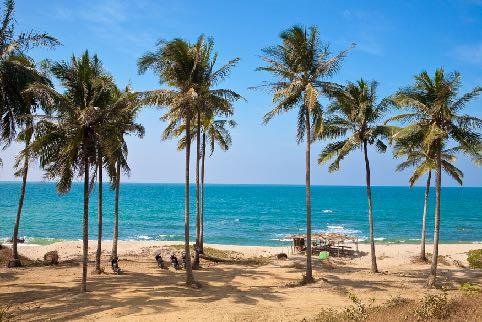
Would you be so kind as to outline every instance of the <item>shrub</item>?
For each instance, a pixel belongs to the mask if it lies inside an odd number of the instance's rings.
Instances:
[[[449,315],[449,308],[447,296],[447,291],[443,290],[442,294],[426,294],[422,299],[420,305],[415,312],[415,316],[418,320],[439,319],[443,319]]]
[[[366,320],[367,317],[370,310],[375,300],[374,298],[370,298],[368,305],[361,301],[357,296],[353,294],[349,294],[349,297],[353,304],[345,308],[344,313],[344,315],[347,320],[354,321],[361,321]]]
[[[460,290],[466,293],[477,293],[482,291],[482,290],[477,284],[473,284],[469,282],[465,282],[467,283],[462,284],[460,288]]]
[[[4,322],[9,321],[11,320],[12,314],[10,313],[11,305],[0,305],[0,322]]]
[[[386,306],[390,308],[395,307],[400,307],[405,305],[411,301],[407,298],[405,298],[398,294],[399,295],[393,296],[385,303]]]
[[[343,315],[339,312],[331,308],[327,308],[329,309],[322,309],[319,314],[317,314],[313,321],[318,322],[336,322],[343,321]]]
[[[468,253],[467,262],[468,260],[469,265],[471,268],[475,268],[482,269],[482,249],[477,249],[479,250],[470,250]]]

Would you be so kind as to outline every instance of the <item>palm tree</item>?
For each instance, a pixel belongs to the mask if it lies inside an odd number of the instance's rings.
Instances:
[[[458,94],[461,87],[461,78],[460,73],[456,72],[446,75],[443,68],[438,68],[432,78],[425,70],[415,77],[415,84],[398,91],[393,97],[392,101],[398,108],[406,108],[409,112],[390,118],[391,122],[396,120],[409,123],[408,125],[395,134],[394,139],[399,140],[410,140],[418,138],[424,150],[434,152],[436,178],[435,183],[435,209],[434,246],[431,268],[427,283],[428,287],[433,287],[436,280],[438,257],[438,249],[440,229],[440,219],[441,187],[443,161],[442,156],[443,147],[449,140],[453,140],[459,145],[458,150],[474,158],[476,162],[481,160],[480,147],[482,143],[480,135],[477,131],[482,127],[482,120],[476,117],[459,114],[465,105],[479,95],[482,91],[482,87],[477,87],[458,98]]]
[[[232,146],[232,139],[228,127],[233,128],[238,124],[233,120],[226,120],[224,119],[216,120],[209,118],[203,123],[202,132],[201,163],[201,207],[200,230],[200,235],[199,252],[203,254],[204,238],[204,199],[205,163],[206,150],[208,146],[210,151],[210,157],[214,152],[216,143],[223,151],[227,151]]]
[[[13,104],[4,109],[4,114],[1,122],[8,130],[3,131],[1,139],[5,142],[5,146],[8,146],[16,134],[18,128],[22,129],[17,137],[17,141],[23,142],[27,148],[33,134],[33,115],[39,107],[38,101],[23,92],[31,84],[38,82],[46,84],[50,84],[48,79],[35,69],[35,63],[28,57],[20,54],[15,56],[10,56],[8,60],[10,64],[14,64],[23,67],[18,68],[16,75],[9,83],[12,89],[15,88],[19,90],[23,88],[23,91],[16,93],[10,93],[10,97],[14,99]],[[22,265],[18,254],[18,236],[21,216],[25,195],[28,172],[28,167],[30,160],[28,153],[22,154],[21,152],[16,161],[15,166],[16,170],[15,175],[22,177],[22,183],[16,219],[13,232],[12,243],[12,259],[8,266],[12,267],[18,267]]]
[[[103,168],[107,170],[111,183],[111,187],[116,190],[116,206],[114,234],[116,255],[117,257],[118,221],[118,194],[120,187],[118,183],[120,179],[120,166],[127,174],[130,170],[126,162],[127,152],[127,147],[123,137],[126,132],[134,132],[142,137],[144,133],[144,129],[141,125],[134,123],[134,119],[137,113],[139,107],[136,93],[131,93],[129,88],[122,94],[117,87],[112,86],[112,100],[107,106],[103,107],[98,119],[95,131],[96,135],[97,149],[98,202],[98,232],[97,247],[95,265],[95,272],[101,274],[102,235],[103,229],[102,225],[103,213]]]
[[[425,189],[422,222],[422,233],[420,251],[420,255],[419,257],[421,261],[427,261],[425,249],[426,243],[426,220],[428,208],[428,201],[431,183],[432,170],[436,169],[435,160],[432,153],[427,153],[420,144],[420,141],[413,142],[402,140],[397,140],[394,146],[394,156],[397,158],[406,157],[406,160],[399,164],[396,169],[398,172],[414,166],[415,168],[409,180],[410,186],[411,188],[417,182],[420,177],[427,173],[428,173]],[[449,149],[442,152],[442,167],[446,173],[450,175],[457,182],[462,185],[463,172],[456,167],[452,163],[456,161],[455,153],[458,149]]]
[[[62,61],[54,63],[51,67],[51,71],[65,89],[63,94],[56,93],[53,88],[40,84],[32,85],[29,91],[42,101],[42,106],[48,106],[55,110],[55,117],[39,121],[36,126],[37,137],[30,145],[29,152],[40,159],[40,165],[45,171],[45,178],[50,179],[58,178],[57,190],[61,195],[69,192],[75,175],[83,176],[84,186],[83,239],[83,258],[81,291],[86,292],[86,285],[88,262],[88,223],[89,195],[94,183],[95,175],[90,176],[90,170],[98,167],[98,133],[105,109],[112,101],[112,94],[115,87],[111,78],[105,71],[96,55],[91,57],[86,50],[80,58],[73,56],[69,62]]]
[[[119,217],[119,199],[121,172],[123,170],[127,174],[131,173],[127,161],[128,148],[125,139],[125,134],[134,134],[141,138],[143,137],[145,131],[143,126],[135,121],[139,107],[139,94],[132,92],[128,86],[124,92],[117,91],[116,99],[113,106],[115,111],[116,118],[111,122],[107,124],[114,130],[115,135],[113,137],[118,141],[113,145],[117,148],[112,149],[114,153],[111,159],[114,163],[115,169],[115,178],[114,182],[115,188],[115,198],[114,227],[112,253],[111,255],[112,259],[117,257],[117,250],[119,231],[118,233]]]
[[[25,129],[21,140],[27,144],[31,138],[32,131],[28,129],[32,122],[28,115],[33,113],[37,107],[36,102],[30,98],[26,98],[23,93],[27,86],[34,82],[44,82],[48,81],[36,69],[32,60],[24,54],[31,48],[39,46],[54,47],[59,44],[58,40],[45,33],[38,33],[34,31],[23,32],[16,36],[14,12],[15,4],[13,0],[5,0],[4,5],[3,16],[1,20],[0,31],[0,141],[3,141],[4,148],[8,146],[15,137],[18,127]],[[21,264],[18,254],[17,247],[18,234],[27,180],[29,157],[25,154],[23,169],[16,172],[22,176],[22,185],[12,241],[12,260],[9,266],[20,266]],[[0,166],[3,164],[0,157]]]
[[[201,239],[202,225],[203,225],[200,202],[200,162],[202,157],[201,148],[201,134],[203,131],[202,120],[214,115],[233,116],[234,110],[232,103],[243,98],[233,90],[225,89],[212,88],[228,77],[232,68],[238,63],[239,58],[232,59],[219,68],[216,67],[218,54],[214,51],[214,42],[212,38],[208,38],[201,48],[200,62],[199,67],[203,66],[203,71],[200,75],[202,76],[199,82],[200,87],[196,107],[196,123],[195,127],[196,143],[196,241],[196,249],[193,267],[199,268],[199,255],[203,250]]]
[[[153,52],[147,52],[139,59],[138,63],[139,73],[143,73],[150,69],[157,73],[160,81],[176,89],[161,89],[145,92],[143,101],[147,105],[166,106],[170,108],[163,118],[171,121],[170,125],[175,126],[179,124],[184,124],[184,130],[186,139],[185,154],[185,214],[184,218],[185,234],[186,274],[186,285],[190,287],[198,287],[198,283],[195,280],[192,270],[189,243],[189,183],[191,132],[192,127],[191,123],[196,106],[202,70],[204,66],[200,66],[201,49],[205,40],[201,36],[196,44],[191,44],[184,40],[178,38],[170,41],[159,41],[157,44],[157,50]]]
[[[310,283],[313,279],[312,273],[311,246],[311,198],[310,175],[310,146],[312,142],[312,123],[321,118],[321,106],[317,99],[325,90],[337,85],[323,81],[323,78],[331,76],[339,69],[341,62],[348,50],[343,51],[334,57],[330,57],[329,47],[320,43],[317,27],[311,26],[308,30],[300,26],[293,26],[280,34],[282,44],[264,48],[262,59],[267,65],[256,69],[269,72],[276,78],[276,81],[264,85],[273,91],[273,101],[275,108],[265,115],[263,121],[266,125],[275,115],[298,108],[297,131],[297,142],[301,143],[305,138],[306,144],[306,174],[305,178],[306,188],[306,226],[307,248],[307,260],[305,280]]]
[[[378,272],[376,258],[374,238],[373,215],[371,188],[371,173],[368,155],[368,145],[375,144],[377,149],[381,152],[385,152],[386,146],[381,139],[389,137],[394,130],[394,127],[383,125],[379,125],[378,122],[386,108],[386,102],[377,103],[376,92],[377,86],[377,82],[373,81],[369,84],[362,79],[354,83],[349,82],[342,88],[331,91],[330,95],[334,100],[329,106],[328,111],[333,115],[324,121],[324,128],[319,138],[324,139],[333,139],[341,137],[345,139],[332,143],[328,144],[320,154],[318,160],[319,164],[323,164],[334,158],[334,160],[329,167],[329,172],[338,171],[340,163],[348,154],[356,149],[362,149],[364,155],[366,175],[366,185],[367,191],[371,257],[371,271],[374,273]]]

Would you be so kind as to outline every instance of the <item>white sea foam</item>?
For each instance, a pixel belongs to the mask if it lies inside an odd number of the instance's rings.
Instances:
[[[382,241],[386,239],[387,238],[381,237],[378,237],[376,238],[373,239],[377,241]]]
[[[152,237],[145,235],[137,235],[136,238],[140,240],[148,240],[152,239]]]
[[[316,232],[321,233],[334,233],[348,235],[352,236],[356,236],[360,234],[362,232],[358,230],[345,228],[343,225],[333,225],[327,224],[326,229],[324,229],[316,231]]]
[[[334,211],[330,209],[326,209],[321,211],[324,213],[333,213]]]

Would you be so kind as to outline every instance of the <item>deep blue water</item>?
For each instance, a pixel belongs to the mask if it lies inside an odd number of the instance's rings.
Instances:
[[[205,241],[210,243],[253,245],[280,245],[284,243],[280,239],[289,234],[301,232],[305,224],[305,186],[279,185],[207,185],[205,189]],[[123,184],[121,188],[120,205],[120,239],[182,240],[184,207],[184,188],[182,184]],[[30,242],[39,242],[38,238],[69,239],[80,239],[82,232],[83,193],[81,184],[74,184],[71,192],[63,196],[57,195],[54,183],[28,183],[20,231],[20,236],[26,236]],[[392,187],[373,187],[375,234],[377,240],[389,242],[416,242],[420,237],[420,233],[424,188]],[[351,234],[364,238],[368,235],[367,204],[365,187],[345,186],[312,186],[312,221],[314,231],[332,231]],[[441,240],[445,242],[467,242],[482,241],[482,188],[442,188]],[[4,182],[0,184],[0,237],[11,236],[17,207],[20,183]],[[106,186],[104,190],[104,238],[112,239],[114,193]],[[90,238],[96,238],[97,206],[97,194],[95,190],[91,194],[90,213]],[[428,241],[432,238],[434,194],[432,190],[428,221]],[[191,232],[194,236],[194,186],[192,192]]]

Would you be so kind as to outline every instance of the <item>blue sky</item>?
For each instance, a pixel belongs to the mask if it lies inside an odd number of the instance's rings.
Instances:
[[[414,74],[426,69],[431,72],[441,65],[448,71],[457,70],[463,74],[464,91],[482,83],[482,0],[442,1],[258,1],[91,1],[45,1],[23,0],[17,2],[17,30],[33,29],[48,32],[57,37],[63,45],[54,50],[36,49],[30,53],[37,59],[48,58],[56,60],[68,59],[72,54],[78,55],[85,49],[97,53],[120,87],[131,83],[135,90],[159,88],[158,81],[153,74],[137,75],[136,61],[145,51],[152,50],[157,39],[179,37],[194,41],[201,33],[214,37],[221,62],[239,56],[241,60],[229,79],[219,86],[235,89],[248,100],[237,103],[235,118],[239,125],[233,132],[233,148],[226,153],[218,152],[206,161],[207,183],[249,183],[300,184],[304,183],[304,145],[297,146],[295,138],[295,111],[276,118],[267,126],[261,125],[261,118],[271,107],[271,97],[263,92],[247,89],[269,79],[269,75],[254,71],[261,63],[259,57],[261,48],[277,43],[279,32],[294,24],[317,25],[323,41],[329,44],[334,52],[344,49],[354,42],[358,45],[347,57],[341,70],[333,79],[340,82],[362,78],[380,81],[379,97],[387,96],[402,86],[410,84]],[[138,117],[147,129],[144,140],[129,138],[129,160],[133,171],[128,182],[183,182],[183,154],[176,151],[176,142],[160,140],[160,134],[165,126],[159,120],[162,111],[147,108]],[[313,144],[312,182],[316,184],[339,185],[364,185],[364,166],[361,152],[356,152],[342,163],[340,172],[329,174],[326,167],[319,167],[315,162],[317,155],[325,143]],[[382,155],[370,150],[373,185],[406,185],[409,172],[394,173],[396,162],[390,152]],[[461,157],[457,164],[465,173],[465,186],[482,186],[482,168],[473,166],[468,159]],[[14,146],[2,152],[4,166],[0,171],[0,180],[14,180],[11,167],[19,146]],[[466,112],[482,117],[482,97],[470,104]],[[41,170],[33,169],[31,180],[41,180]],[[444,185],[455,185],[444,176]]]

